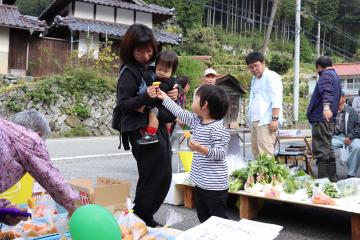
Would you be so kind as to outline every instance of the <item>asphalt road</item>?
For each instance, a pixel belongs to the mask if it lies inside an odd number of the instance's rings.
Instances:
[[[46,140],[52,159],[66,179],[79,178],[87,178],[96,179],[97,176],[105,176],[113,178],[123,179],[131,181],[132,185],[131,197],[133,197],[138,176],[135,161],[130,153],[117,149],[118,140],[117,137],[90,137],[88,138],[74,138],[52,139]],[[276,239],[281,240],[289,240],[293,239],[300,240],[304,239],[333,240],[343,240],[351,238],[350,222],[351,218],[351,214],[334,211],[274,202],[267,202],[256,220],[267,223],[271,223],[280,225],[284,227],[280,234]],[[176,206],[163,204],[155,217],[160,223],[165,223],[167,211],[170,207],[182,215],[183,221],[173,227],[181,230],[185,230],[190,228],[199,224],[195,209],[187,209],[182,206]],[[229,197],[229,218],[233,220],[239,220],[239,215],[238,210],[234,205],[235,199]],[[173,161],[173,171],[177,172],[177,154],[174,154]],[[251,159],[250,145],[246,144],[246,158]]]

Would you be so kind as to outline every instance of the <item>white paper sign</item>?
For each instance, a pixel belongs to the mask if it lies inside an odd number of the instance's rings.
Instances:
[[[244,219],[238,222],[230,220],[220,218],[216,217],[212,217],[200,225],[199,225],[182,233],[176,240],[227,240],[231,239],[252,240],[273,240],[278,235],[282,228],[281,226],[276,225],[272,224],[268,224],[247,220]]]

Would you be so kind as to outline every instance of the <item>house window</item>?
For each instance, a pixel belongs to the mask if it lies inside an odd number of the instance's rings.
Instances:
[[[150,28],[152,28],[152,14],[141,12],[136,12],[136,23],[143,24],[149,27]]]
[[[97,5],[96,8],[96,20],[98,20],[110,22],[114,22],[114,8],[112,7]]]
[[[89,19],[93,19],[94,15],[94,4],[90,3],[80,2],[76,1],[75,4],[74,18],[75,17]]]
[[[128,25],[130,25],[134,24],[134,11],[132,10],[130,10],[118,8],[117,10],[117,14],[116,23]]]

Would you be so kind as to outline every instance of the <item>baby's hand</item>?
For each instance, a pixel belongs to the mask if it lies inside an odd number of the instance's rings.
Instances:
[[[162,100],[163,100],[168,97],[166,93],[159,89],[157,89],[157,98],[158,98]]]

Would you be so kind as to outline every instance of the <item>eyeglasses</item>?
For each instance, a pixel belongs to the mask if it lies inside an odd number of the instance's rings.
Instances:
[[[255,64],[250,64],[248,65],[248,69],[251,70],[257,69],[263,65],[260,63],[253,63]]]

